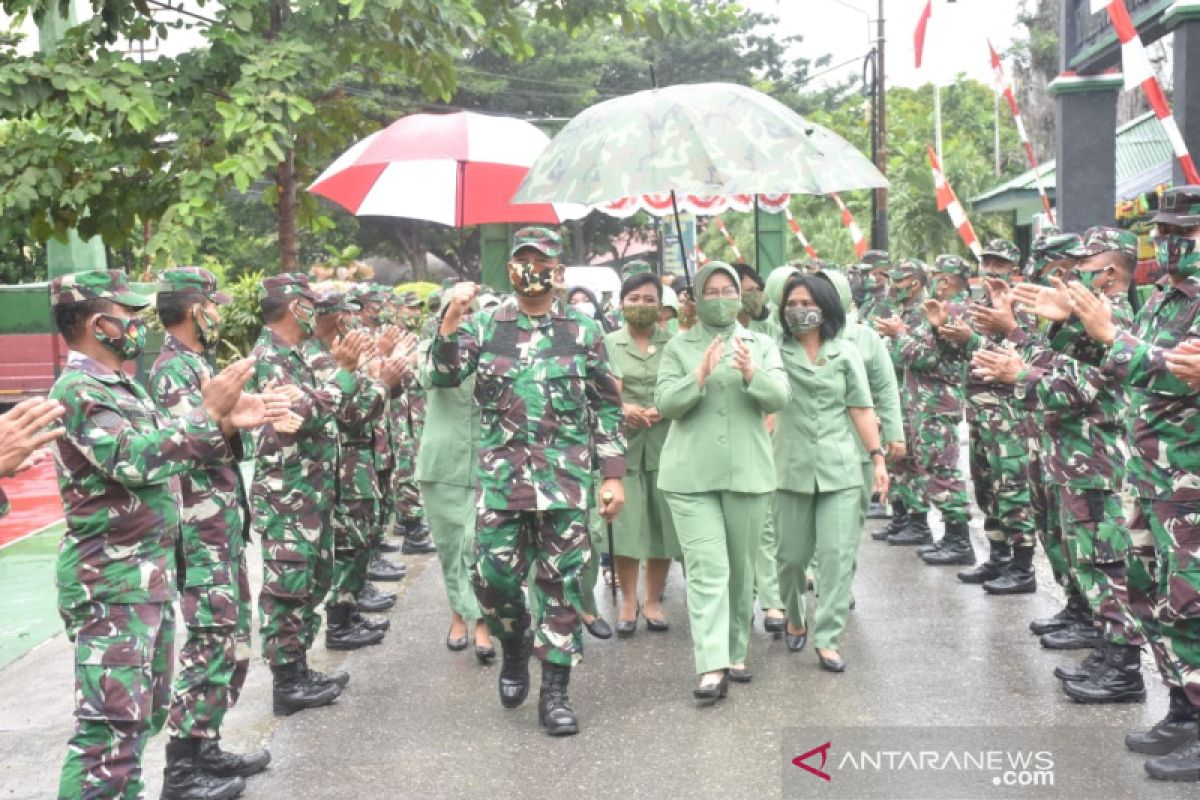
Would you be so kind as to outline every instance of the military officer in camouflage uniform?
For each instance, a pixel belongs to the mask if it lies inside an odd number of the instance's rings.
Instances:
[[[336,414],[363,385],[355,370],[370,339],[358,331],[344,336],[332,350],[338,365],[331,381],[320,382],[307,359],[305,341],[315,333],[315,298],[303,274],[287,273],[264,278],[258,293],[264,327],[254,347],[254,385],[259,388],[274,384],[285,385],[297,395],[292,407],[303,423],[292,433],[268,424],[257,432],[253,503],[255,523],[260,530],[264,578],[258,602],[263,651],[274,675],[273,701],[275,713],[283,715],[332,702],[350,679],[345,672],[325,676],[308,668],[306,655],[320,628],[320,619],[316,611],[331,586],[334,556],[334,534],[330,518],[333,508],[337,450]]]
[[[251,597],[245,554],[249,524],[247,497],[236,462],[249,458],[247,443],[241,436],[230,438],[231,459],[200,465],[179,476],[181,533],[178,549],[180,605],[188,637],[180,652],[180,666],[169,711],[166,785],[177,787],[186,776],[180,775],[181,755],[193,758],[202,770],[218,777],[251,776],[266,768],[271,756],[263,749],[242,757],[219,749],[220,727],[226,711],[235,704],[245,682],[250,658]],[[177,418],[185,418],[203,405],[202,385],[213,375],[212,363],[220,337],[220,306],[230,302],[229,296],[217,290],[216,276],[204,269],[186,266],[161,273],[156,296],[157,313],[166,333],[162,349],[150,372],[149,391],[161,409]]]
[[[865,294],[865,300],[859,304],[859,316],[864,323],[873,324],[875,318],[891,316],[892,310],[890,297],[891,291],[889,274],[891,267],[890,257],[887,251],[879,250],[869,250],[862,256],[865,274],[863,281],[863,290]]]
[[[74,648],[76,697],[75,726],[60,779],[59,798],[142,796],[141,760],[146,740],[166,722],[174,635],[175,553],[180,523],[178,477],[203,464],[227,464],[232,457],[229,441],[239,427],[261,424],[264,410],[244,407],[241,387],[250,374],[253,362],[243,359],[206,382],[197,408],[177,420],[168,417],[124,370],[124,364],[141,354],[147,328],[137,314],[150,300],[133,292],[120,271],[90,271],[61,276],[50,283],[50,303],[55,323],[70,349],[66,366],[49,395],[66,409],[62,421],[65,434],[55,444],[55,458],[66,523],[55,566],[59,610]],[[244,788],[243,778],[217,779],[199,770],[191,753],[179,756],[167,769],[185,780],[171,786],[211,799],[236,797]]]
[[[414,475],[426,410],[425,394],[413,369],[404,380],[402,396],[398,397],[396,418],[403,427],[406,446],[403,451],[404,457],[398,460],[393,477],[394,500],[397,510],[399,527],[404,536],[402,553],[410,555],[434,552],[436,547],[430,535],[420,494]],[[404,330],[416,333],[420,328],[422,302],[415,292],[409,291],[397,298],[400,306],[399,321]]]
[[[602,476],[600,514],[612,520],[624,502],[625,445],[619,385],[608,362],[602,331],[594,321],[564,306],[554,292],[562,287],[561,242],[555,231],[534,226],[516,232],[508,272],[516,292],[516,302],[473,316],[459,327],[478,287],[460,283],[447,299],[442,323],[429,351],[430,384],[452,388],[474,373],[481,416],[478,469],[476,558],[473,575],[477,599],[492,635],[500,639],[504,651],[499,680],[500,700],[505,707],[519,707],[528,693],[530,646],[543,664],[539,719],[552,736],[578,733],[577,717],[568,704],[567,691],[571,669],[582,657],[580,576],[590,553],[586,518],[594,467]],[[521,587],[532,561],[537,561],[532,590],[538,615],[535,637]]]

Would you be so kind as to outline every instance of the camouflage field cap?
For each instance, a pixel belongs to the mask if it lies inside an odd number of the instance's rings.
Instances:
[[[1117,251],[1136,258],[1138,246],[1138,240],[1136,235],[1130,231],[1104,226],[1094,226],[1086,231],[1081,244],[1070,251],[1070,255],[1077,258],[1083,258],[1105,252]]]
[[[1042,233],[1034,242],[1032,246],[1032,255],[1035,261],[1044,263],[1061,259],[1078,257],[1073,251],[1083,245],[1083,238],[1077,234],[1071,233],[1063,234],[1059,233],[1051,234]]]
[[[333,291],[324,293],[317,298],[314,304],[317,314],[326,315],[341,312],[357,312],[360,308],[357,302],[350,297],[348,293]]]
[[[991,256],[1008,261],[1014,264],[1018,264],[1021,258],[1019,250],[1015,244],[1007,239],[997,238],[988,241],[983,247],[982,252],[983,257]]]
[[[218,305],[226,305],[233,299],[227,294],[217,290],[217,278],[211,271],[198,267],[180,267],[166,270],[159,275],[157,290],[159,294],[190,293],[200,294]]]
[[[514,234],[510,257],[514,255],[521,249],[527,247],[532,247],[550,258],[558,258],[562,252],[562,242],[558,233],[549,228],[540,226],[521,228]]]
[[[943,254],[936,257],[932,270],[932,274],[949,274],[968,282],[974,271],[973,266],[965,259],[959,256],[951,254]]]
[[[924,281],[928,279],[928,267],[924,262],[919,259],[911,258],[905,258],[898,262],[889,269],[889,275],[892,280],[899,280],[911,277],[919,277]]]
[[[1171,189],[1164,194],[1160,201],[1159,210],[1153,218],[1152,222],[1188,227],[1200,226],[1200,185],[1186,185]]]
[[[415,291],[408,291],[398,296],[399,301],[404,307],[413,308],[420,308],[424,306],[424,303]]]
[[[878,265],[885,265],[891,260],[888,251],[884,250],[873,249],[867,251],[862,257],[862,263],[868,265],[873,268]]]
[[[652,272],[653,268],[651,264],[644,260],[637,259],[629,261],[625,264],[621,271],[622,276],[627,277],[638,274]]]
[[[51,281],[49,288],[51,307],[66,305],[97,299],[106,299],[121,305],[137,309],[146,308],[152,300],[148,297],[133,292],[124,272],[117,270],[90,270],[63,275]]]
[[[263,278],[258,291],[258,297],[260,301],[269,298],[284,298],[296,296],[306,298],[315,302],[316,298],[309,285],[308,277],[301,273],[284,273]]]

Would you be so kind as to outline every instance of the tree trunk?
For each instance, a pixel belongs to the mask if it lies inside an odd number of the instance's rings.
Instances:
[[[276,171],[277,202],[276,203],[281,272],[299,272],[299,247],[297,229],[297,188],[294,161],[294,149],[289,149],[286,154],[286,160],[280,163]]]

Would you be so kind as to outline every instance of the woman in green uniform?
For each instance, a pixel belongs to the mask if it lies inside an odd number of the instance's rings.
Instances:
[[[775,498],[775,528],[780,532],[777,558],[781,593],[788,617],[785,639],[789,651],[801,651],[809,633],[805,604],[806,570],[816,553],[820,594],[812,623],[812,638],[822,669],[841,673],[846,666],[836,647],[848,616],[851,584],[857,553],[863,472],[859,458],[859,441],[870,451],[874,464],[874,489],[886,496],[888,477],[869,385],[859,350],[839,335],[846,321],[838,293],[826,279],[799,274],[790,279],[783,290],[780,354],[791,389],[787,407],[777,416],[773,441],[777,484]]]
[[[670,339],[664,350],[653,404],[671,424],[661,455],[658,484],[670,508],[684,560],[695,665],[700,678],[694,697],[711,703],[726,695],[728,679],[745,682],[751,678],[745,664],[753,602],[754,558],[776,478],[765,418],[787,405],[788,387],[776,345],[769,336],[748,331],[736,322],[741,303],[737,272],[726,263],[712,262],[698,273],[694,285],[698,325]]]
[[[626,505],[613,523],[613,545],[621,602],[616,629],[618,636],[634,634],[639,608],[650,631],[666,631],[670,627],[662,612],[659,596],[664,589],[672,560],[681,555],[670,511],[657,486],[659,458],[669,425],[654,406],[654,396],[663,349],[672,336],[658,326],[662,287],[654,274],[640,273],[629,276],[622,285],[620,297],[625,326],[605,336],[610,361],[621,380],[627,439],[625,492]],[[645,588],[639,604],[637,588],[641,562],[645,562]]]

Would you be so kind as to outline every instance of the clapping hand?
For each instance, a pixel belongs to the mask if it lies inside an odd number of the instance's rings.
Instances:
[[[381,364],[379,371],[379,379],[387,386],[394,389],[401,384],[403,379],[411,372],[405,356],[397,356],[384,359]]]
[[[218,374],[202,383],[202,407],[217,422],[224,420],[233,411],[243,394],[242,388],[250,377],[255,361],[254,357],[247,357],[233,362]]]
[[[942,325],[937,330],[939,336],[951,343],[958,345],[962,345],[968,342],[973,334],[973,330],[964,322],[958,319],[951,317]]]
[[[41,458],[34,460],[39,448],[64,434],[64,429],[60,426],[53,429],[46,429],[49,424],[61,418],[66,411],[59,401],[37,398],[21,402],[0,417],[0,476],[8,476],[34,465]]]
[[[1194,390],[1200,391],[1200,339],[1187,339],[1165,353],[1165,359],[1168,370]]]
[[[1066,288],[1069,294],[1070,302],[1073,311],[1083,325],[1084,329],[1092,339],[1102,344],[1111,345],[1116,335],[1116,326],[1112,319],[1113,312],[1111,303],[1107,296],[1094,294],[1080,283],[1072,281]]]
[[[1006,335],[1018,326],[1012,307],[1012,302],[1009,286],[1005,281],[993,278],[987,278],[987,287],[992,307],[975,304],[971,305],[971,315],[976,326],[987,332],[998,335]]]
[[[1051,285],[1043,287],[1027,283],[1019,284],[1012,289],[1013,298],[1036,315],[1052,322],[1063,322],[1071,316],[1072,310],[1069,293],[1065,285],[1056,276],[1049,279]]]
[[[880,317],[875,320],[875,326],[878,332],[885,337],[892,338],[903,335],[907,332],[907,326],[899,316],[891,316],[889,317]]]
[[[700,364],[697,371],[697,380],[699,385],[703,387],[721,359],[724,353],[724,342],[718,337],[714,337],[702,356]]]
[[[734,367],[742,374],[744,383],[748,384],[752,381],[755,371],[755,366],[752,354],[749,349],[741,338],[735,335],[733,338],[734,350],[732,362]]]
[[[362,330],[355,330],[349,332],[337,340],[332,347],[332,354],[339,367],[349,372],[354,371],[359,365],[361,356],[370,349],[373,345],[370,335]]]
[[[949,310],[945,303],[935,298],[932,298],[925,301],[922,306],[926,318],[932,328],[936,330],[945,324],[949,318]]]
[[[1027,366],[1016,352],[981,349],[973,355],[971,363],[973,375],[982,379],[986,382],[993,382],[1007,384],[1015,384],[1020,373]]]

